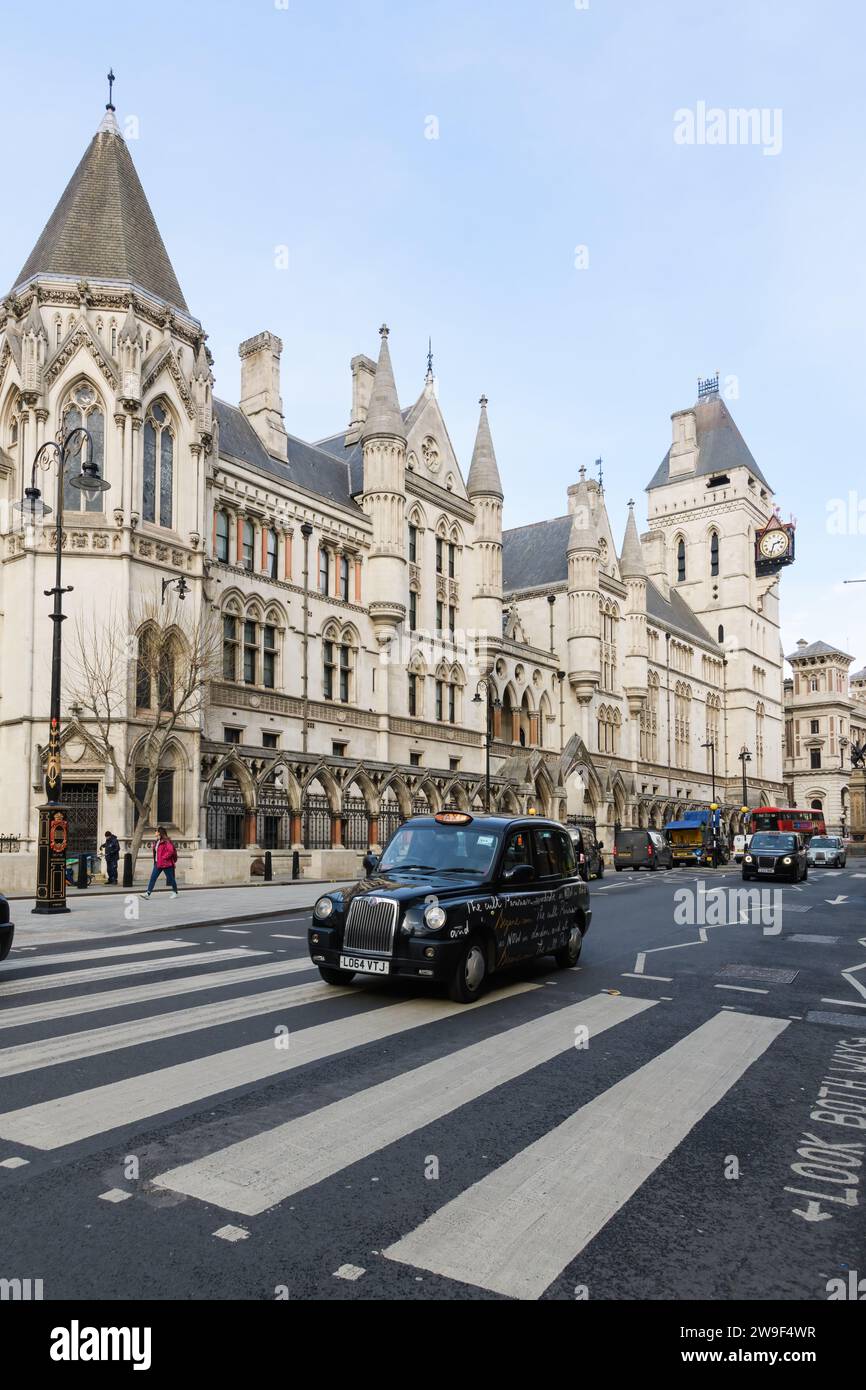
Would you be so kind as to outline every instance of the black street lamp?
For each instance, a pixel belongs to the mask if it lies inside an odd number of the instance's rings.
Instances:
[[[162,597],[161,601],[164,606],[167,590],[173,586],[177,585],[177,595],[180,600],[184,600],[189,589],[184,576],[183,575],[171,578],[164,578],[162,581]]]
[[[746,769],[747,765],[752,759],[752,755],[744,745],[738,756],[742,767],[742,805],[744,811],[748,809],[747,782],[747,774]]]
[[[705,749],[709,748],[711,753],[711,759],[712,803],[716,803],[715,761],[715,741],[711,739],[701,745]]]
[[[32,912],[39,914],[67,912],[65,865],[68,831],[67,809],[62,800],[60,737],[60,711],[62,646],[61,625],[65,618],[62,608],[62,596],[73,587],[62,588],[63,505],[67,462],[79,455],[87,443],[87,460],[77,475],[68,479],[70,485],[80,490],[88,501],[111,486],[100,476],[98,467],[92,460],[93,441],[86,428],[76,427],[56,440],[46,441],[37,452],[33,461],[30,486],[25,489],[24,499],[14,505],[25,531],[36,531],[52,509],[42,501],[42,493],[36,484],[37,468],[49,470],[54,462],[57,466],[55,537],[55,585],[44,594],[54,599],[51,620],[53,624],[49,738],[45,780],[47,803],[39,808],[36,905]]]
[[[494,709],[501,709],[501,703],[495,693],[495,689],[489,677],[481,677],[478,682],[476,693],[473,698],[473,703],[481,703],[484,697],[486,701],[486,730],[485,753],[485,811],[488,815],[490,811],[490,754],[492,738],[492,713]]]

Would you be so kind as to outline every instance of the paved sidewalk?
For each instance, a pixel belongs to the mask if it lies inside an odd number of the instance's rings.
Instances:
[[[177,930],[184,927],[236,921],[252,917],[264,917],[310,908],[323,893],[340,885],[300,881],[296,883],[182,890],[176,899],[160,887],[147,902],[140,897],[138,890],[100,895],[82,893],[76,898],[74,888],[67,895],[69,914],[45,917],[32,915],[35,899],[17,899],[9,905],[16,930],[13,949],[62,943],[120,935],[125,937],[160,929]]]

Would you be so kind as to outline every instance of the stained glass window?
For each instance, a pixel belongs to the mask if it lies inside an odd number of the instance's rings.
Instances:
[[[144,521],[154,522],[156,514],[156,432],[152,423],[149,419],[144,426],[143,456],[143,492],[142,513]]]
[[[150,406],[144,428],[143,447],[142,520],[168,528],[173,526],[173,480],[174,442],[169,415],[165,408],[157,402]]]
[[[168,528],[172,527],[173,469],[173,439],[169,431],[163,429],[161,437],[160,460],[160,525]]]
[[[79,474],[84,463],[94,462],[102,476],[104,465],[104,416],[98,405],[95,393],[89,392],[93,402],[92,407],[86,408],[83,416],[80,406],[71,405],[63,415],[63,432],[64,438],[73,430],[83,427],[89,431],[93,445],[84,444],[78,455],[73,454],[67,459],[64,483],[64,509],[68,511],[83,511],[101,513],[103,509],[103,493],[99,491],[94,498],[87,500],[81,490],[71,485],[71,479]]]

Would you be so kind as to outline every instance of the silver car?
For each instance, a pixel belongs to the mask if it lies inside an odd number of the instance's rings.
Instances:
[[[844,840],[839,836],[825,836],[811,836],[807,849],[807,861],[809,866],[822,867],[844,867],[846,863],[846,850]]]

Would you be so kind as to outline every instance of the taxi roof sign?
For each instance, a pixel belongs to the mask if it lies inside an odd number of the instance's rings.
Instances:
[[[462,812],[452,811],[446,811],[435,814],[435,821],[442,824],[459,825],[466,825],[471,823],[473,818],[470,814]]]

